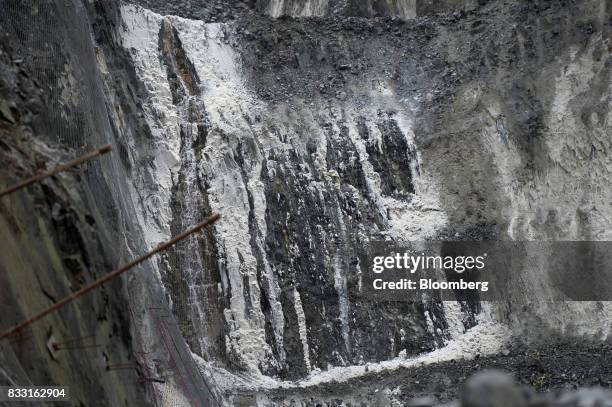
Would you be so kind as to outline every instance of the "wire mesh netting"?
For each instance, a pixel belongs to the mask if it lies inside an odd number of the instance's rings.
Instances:
[[[108,143],[118,146],[117,129],[110,120],[109,99],[105,94],[104,80],[99,69],[98,53],[93,36],[89,11],[83,3],[77,0],[2,0],[0,4],[0,23],[3,45],[15,63],[34,80],[40,88],[44,108],[33,117],[32,128],[35,137],[57,151],[62,160],[75,157]],[[125,168],[126,152],[115,148],[115,152],[89,161],[78,168],[86,201],[93,211],[97,211],[115,246],[112,254],[115,264],[147,251],[129,187],[129,170]],[[152,264],[148,263],[139,268],[138,274],[147,296],[136,304],[156,314],[149,318],[171,317],[166,325],[166,335],[161,339],[177,364],[176,371],[181,378],[178,382],[184,393],[189,395],[191,404],[219,405],[200,373],[167,307],[162,290],[154,276]]]
[[[15,59],[42,89],[41,95],[45,109],[34,117],[33,128],[35,137],[60,150],[71,149],[70,153],[61,154],[66,157],[79,155],[101,145],[113,142],[113,132],[106,109],[102,85],[97,68],[95,53],[86,11],[80,2],[65,0],[42,1],[33,0],[7,0],[0,3],[0,24],[6,32],[6,39]],[[125,171],[118,160],[110,155],[88,162],[80,167],[88,188],[102,211],[101,215],[108,219],[116,219],[118,207],[130,219],[135,219],[134,209],[125,204],[128,193]]]

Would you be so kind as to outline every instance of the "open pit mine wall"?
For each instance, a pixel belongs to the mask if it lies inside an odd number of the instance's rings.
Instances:
[[[373,239],[412,240],[430,239],[603,240],[611,239],[610,84],[610,11],[605,1],[563,2],[483,2],[456,9],[415,8],[416,18],[343,18],[354,14],[370,17],[383,11],[348,12],[350,1],[317,19],[269,18],[272,4],[287,10],[324,7],[320,2],[187,2],[138,1],[154,11],[115,2],[74,2],[65,7],[56,2],[3,2],[2,77],[2,186],[39,168],[109,141],[115,145],[113,154],[2,201],[2,243],[17,255],[1,256],[2,306],[20,313],[2,313],[5,327],[189,226],[213,210],[224,216],[212,230],[182,244],[133,273],[33,327],[33,340],[2,346],[2,357],[31,375],[32,382],[65,382],[89,397],[132,399],[210,397],[187,351],[234,371],[299,378],[316,369],[388,359],[428,351],[460,336],[482,318],[477,306],[449,303],[376,303],[362,296],[363,251]],[[498,305],[500,318],[526,339],[532,331],[607,339],[610,334],[609,305],[588,303],[516,307],[510,302]],[[100,372],[100,365],[136,360],[143,371],[165,372],[180,359],[180,374],[168,375],[167,382],[137,387],[119,371]],[[45,345],[50,334],[72,339],[94,331],[100,347],[50,356]],[[538,299],[540,283],[508,294],[510,300]],[[166,297],[178,324],[160,322]],[[180,350],[168,355],[168,338]],[[238,18],[219,18],[229,8]]]
[[[323,75],[325,82],[313,81],[301,96],[284,93],[285,77],[274,86],[255,82],[269,77],[250,70],[259,63],[245,59],[256,55],[241,54],[238,25],[166,17],[132,6],[122,8],[124,23],[123,44],[135,63],[136,73],[150,93],[142,105],[152,132],[151,152],[154,165],[139,166],[140,178],[154,181],[142,183],[143,211],[150,220],[146,234],[152,245],[209,211],[221,212],[223,218],[208,237],[197,245],[183,244],[160,265],[163,280],[172,299],[173,310],[193,351],[207,360],[222,360],[233,368],[292,378],[302,377],[313,369],[393,358],[404,349],[412,354],[431,350],[445,327],[440,304],[403,303],[379,305],[362,298],[360,274],[364,247],[372,236],[420,237],[443,223],[434,194],[425,189],[419,197],[413,196],[421,181],[418,156],[414,147],[411,118],[383,79],[373,91],[366,88],[356,101],[345,93],[360,86],[348,69],[343,75],[324,62],[325,73],[306,68],[307,75]],[[316,50],[303,52],[304,63],[313,68],[318,57]],[[324,55],[335,56],[325,43]],[[282,68],[297,71],[280,60]],[[416,218],[427,219],[421,226]]]
[[[610,239],[610,12],[605,1],[569,2],[491,2],[429,11],[430,15],[406,21],[400,18],[347,18],[344,11],[311,18],[288,18],[293,12],[271,13],[271,7],[287,8],[290,2],[251,3],[236,20],[219,22],[214,3],[200,9],[142,0],[151,10],[127,5],[122,8],[122,44],[134,63],[135,74],[144,85],[143,112],[151,132],[148,154],[153,158],[135,169],[149,244],[154,244],[210,210],[223,213],[223,220],[199,243],[186,244],[160,264],[160,273],[190,349],[207,361],[216,360],[233,369],[297,379],[316,369],[390,359],[404,351],[408,356],[436,348],[478,322],[478,306],[448,303],[378,303],[363,296],[364,249],[375,239],[407,240],[436,239],[602,240]],[[520,338],[537,340],[533,332],[607,339],[610,333],[610,304],[529,304],[545,295],[546,281],[535,279],[507,294],[509,301],[492,307]],[[315,2],[291,2],[290,9],[315,7]],[[134,142],[128,150],[142,149]],[[190,19],[198,9],[199,20]]]

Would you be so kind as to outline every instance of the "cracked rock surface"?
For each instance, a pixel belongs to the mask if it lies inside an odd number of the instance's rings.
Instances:
[[[0,64],[1,186],[110,141],[114,146],[113,155],[48,180],[1,203],[1,240],[11,255],[0,257],[1,307],[18,310],[1,327],[13,323],[194,224],[213,211],[224,216],[211,230],[185,241],[130,275],[33,329],[35,342],[3,347],[0,354],[21,380],[63,382],[83,389],[79,401],[91,395],[105,404],[210,404],[279,406],[410,405],[415,396],[478,406],[470,391],[513,400],[517,406],[532,402],[505,375],[474,378],[461,394],[462,382],[484,367],[513,371],[517,381],[543,391],[581,385],[610,387],[610,303],[539,303],[546,281],[518,282],[506,301],[488,304],[426,300],[419,302],[376,302],[362,295],[366,250],[377,240],[612,240],[611,114],[612,58],[610,7],[606,1],[507,1],[309,0],[84,2],[71,0],[65,8],[56,0],[43,4],[33,1],[3,3]],[[68,335],[93,332],[101,347],[54,359],[45,352],[49,336]],[[110,362],[135,364],[126,377],[107,371],[99,385],[87,385]],[[572,404],[601,397],[596,390],[542,402]],[[83,377],[65,377],[65,366],[81,365]],[[158,381],[132,386],[142,375]],[[116,397],[109,394],[113,385],[121,389]],[[33,365],[41,372],[28,376]]]

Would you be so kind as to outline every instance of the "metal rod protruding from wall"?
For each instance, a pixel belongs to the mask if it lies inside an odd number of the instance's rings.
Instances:
[[[52,176],[84,162],[91,159],[110,152],[112,149],[111,143],[97,148],[97,149],[77,158],[66,163],[62,164],[47,172],[37,175],[31,177],[1,192],[0,193],[0,198],[36,183],[47,177]]]
[[[154,249],[130,262],[122,267],[111,272],[90,284],[74,292],[45,310],[8,330],[0,335],[0,340],[7,338],[19,332],[31,324],[56,311],[65,305],[73,301],[87,293],[99,287],[122,274],[156,254],[167,249],[192,234],[199,231],[204,228],[213,224],[220,218],[220,214],[213,214],[202,222],[176,236],[167,242],[159,245]]]

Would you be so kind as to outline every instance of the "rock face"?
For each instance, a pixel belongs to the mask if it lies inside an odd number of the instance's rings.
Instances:
[[[150,133],[142,118],[139,86],[130,60],[116,43],[115,29],[122,22],[115,2],[82,3],[78,1],[9,1],[0,4],[0,152],[2,189],[44,169],[48,169],[108,143],[113,143],[113,154],[92,160],[76,168],[45,179],[41,183],[3,198],[0,204],[0,327],[2,331],[32,316],[148,250],[143,233],[143,214],[136,211],[133,198],[138,196],[137,186],[146,181],[132,178],[134,168],[146,153],[145,141]],[[76,405],[151,405],[171,401],[196,405],[216,405],[214,397],[208,390],[164,301],[160,280],[156,278],[157,264],[146,262],[131,272],[130,278],[115,280],[28,327],[22,335],[0,342],[0,384],[4,386],[52,385],[69,387],[70,402]],[[128,142],[142,144],[143,150],[128,149]]]
[[[310,1],[298,0],[261,0],[256,3],[258,9],[275,18],[282,16],[303,17],[318,17],[334,15],[341,15],[359,17],[368,17],[381,16],[398,17],[404,19],[410,19],[416,17],[417,5],[417,0],[367,0],[363,1],[355,0],[314,0]]]
[[[2,189],[41,170],[48,169],[110,141],[112,134],[105,105],[106,96],[98,73],[98,63],[90,37],[91,31],[87,10],[80,4],[69,2],[3,2],[0,6],[0,22],[2,29],[0,44],[0,175]],[[46,179],[41,183],[3,198],[0,204],[0,287],[0,324],[2,331],[30,317],[116,267],[127,258],[129,249],[140,252],[137,239],[118,247],[117,242],[127,242],[128,230],[137,230],[125,220],[129,215],[125,168],[107,157],[100,157],[80,167]],[[137,376],[132,372],[107,369],[110,365],[135,363],[135,340],[129,315],[128,288],[125,282],[117,280],[31,326],[22,335],[0,343],[0,383],[4,386],[67,385],[73,404],[93,405],[151,404],[143,387],[133,385]]]
[[[291,99],[290,94],[276,94],[249,82],[239,61],[243,50],[234,48],[232,27],[158,15],[130,6],[123,8],[125,22],[124,45],[138,65],[137,72],[151,91],[149,119],[159,155],[176,154],[181,164],[171,172],[172,183],[156,185],[161,195],[171,194],[172,222],[168,225],[153,208],[149,214],[162,227],[152,237],[168,233],[173,225],[186,225],[211,210],[223,213],[223,219],[201,247],[190,247],[162,267],[175,310],[195,351],[206,359],[224,357],[227,362],[241,368],[295,378],[317,368],[393,358],[406,348],[412,354],[432,349],[444,325],[441,305],[400,303],[379,307],[360,298],[360,256],[371,237],[423,238],[445,223],[436,208],[436,196],[426,191],[419,197],[415,192],[422,178],[409,120],[394,94],[383,87],[364,93],[357,104],[341,93],[358,86],[342,87],[332,79],[313,86],[316,99],[297,98],[289,103],[276,103],[269,98]],[[159,157],[160,168],[141,168],[155,173],[148,178],[163,179],[166,159]],[[418,216],[429,219],[424,228],[411,220]],[[335,77],[336,82],[353,75],[348,71]],[[154,111],[153,102],[166,109]]]
[[[440,237],[522,239],[606,239],[607,231],[597,225],[612,189],[607,180],[607,113],[591,110],[609,104],[609,13],[603,2],[594,1],[579,11],[571,7],[492,3],[428,19],[408,23],[379,19],[271,20],[265,17],[246,18],[227,23],[210,23],[157,14],[134,6],[124,6],[124,46],[136,63],[138,75],[150,92],[144,106],[153,135],[153,154],[161,167],[140,168],[152,179],[167,177],[165,155],[179,156],[180,168],[170,168],[173,182],[157,185],[157,196],[171,196],[172,220],[160,218],[154,207],[149,215],[161,226],[151,236],[168,235],[168,228],[212,209],[225,215],[196,256],[181,256],[183,263],[162,266],[172,301],[193,350],[208,360],[221,360],[232,367],[287,378],[302,377],[312,370],[386,360],[404,351],[409,355],[431,350],[475,323],[470,311],[459,312],[458,322],[448,322],[447,314],[457,315],[451,304],[373,304],[360,295],[361,254],[374,239],[415,240]],[[591,304],[576,306],[561,304],[545,310],[525,309],[509,319],[518,333],[561,307],[568,319],[546,321],[553,332],[587,312],[593,320],[606,321],[610,307]],[[269,15],[330,6],[311,2],[272,2],[262,5]],[[599,185],[598,191],[563,187],[576,178]],[[516,301],[539,297],[533,289],[508,294]],[[585,323],[575,332],[591,336],[591,323]],[[602,338],[609,336],[609,323],[603,322]],[[453,3],[444,4],[441,9],[452,10]],[[587,122],[576,122],[575,117],[588,117]]]
[[[92,358],[134,358],[140,371],[165,380],[144,387],[151,401],[215,404],[218,390],[266,393],[284,379],[306,386],[395,369],[501,352],[505,339],[513,333],[528,341],[559,334],[600,341],[610,338],[610,303],[533,305],[543,282],[508,293],[509,302],[492,305],[445,302],[373,302],[362,295],[364,252],[375,240],[474,239],[555,240],[610,240],[612,230],[610,140],[612,79],[610,9],[606,1],[564,2],[481,1],[477,2],[381,1],[137,1],[138,5],[73,1],[60,15],[63,29],[44,35],[60,5],[25,2],[3,5],[2,25],[10,28],[2,56],[3,98],[0,119],[6,134],[28,133],[3,143],[3,185],[9,183],[11,158],[27,173],[51,159],[50,149],[72,155],[104,142],[114,142],[113,158],[85,169],[82,179],[65,178],[22,196],[24,208],[42,207],[38,224],[21,212],[19,222],[4,219],[3,242],[20,233],[11,223],[25,222],[34,235],[49,223],[51,253],[37,269],[55,261],[63,278],[56,291],[66,293],[112,267],[168,239],[214,210],[224,217],[213,229],[182,243],[145,266],[109,294],[98,294],[100,319],[121,323],[102,325],[117,342],[115,350],[92,351]],[[11,305],[27,290],[13,281],[4,289]],[[368,400],[385,406],[390,394],[377,394]],[[32,313],[36,303],[18,303],[23,313]],[[94,330],[77,319],[71,330]],[[126,385],[126,401],[141,396]],[[39,28],[21,29],[31,17]],[[283,406],[283,395],[274,394],[273,402]],[[11,264],[3,258],[3,279]],[[27,254],[27,238],[17,252]]]
[[[302,18],[358,17],[363,18],[386,17],[408,21],[418,16],[425,16],[457,12],[473,11],[486,4],[486,1],[470,0],[466,1],[460,0],[243,0],[180,0],[169,2],[165,2],[158,0],[137,0],[137,4],[163,15],[173,15],[211,22],[226,22],[240,19],[246,15],[257,18],[262,14],[275,18],[283,18],[287,17]]]

